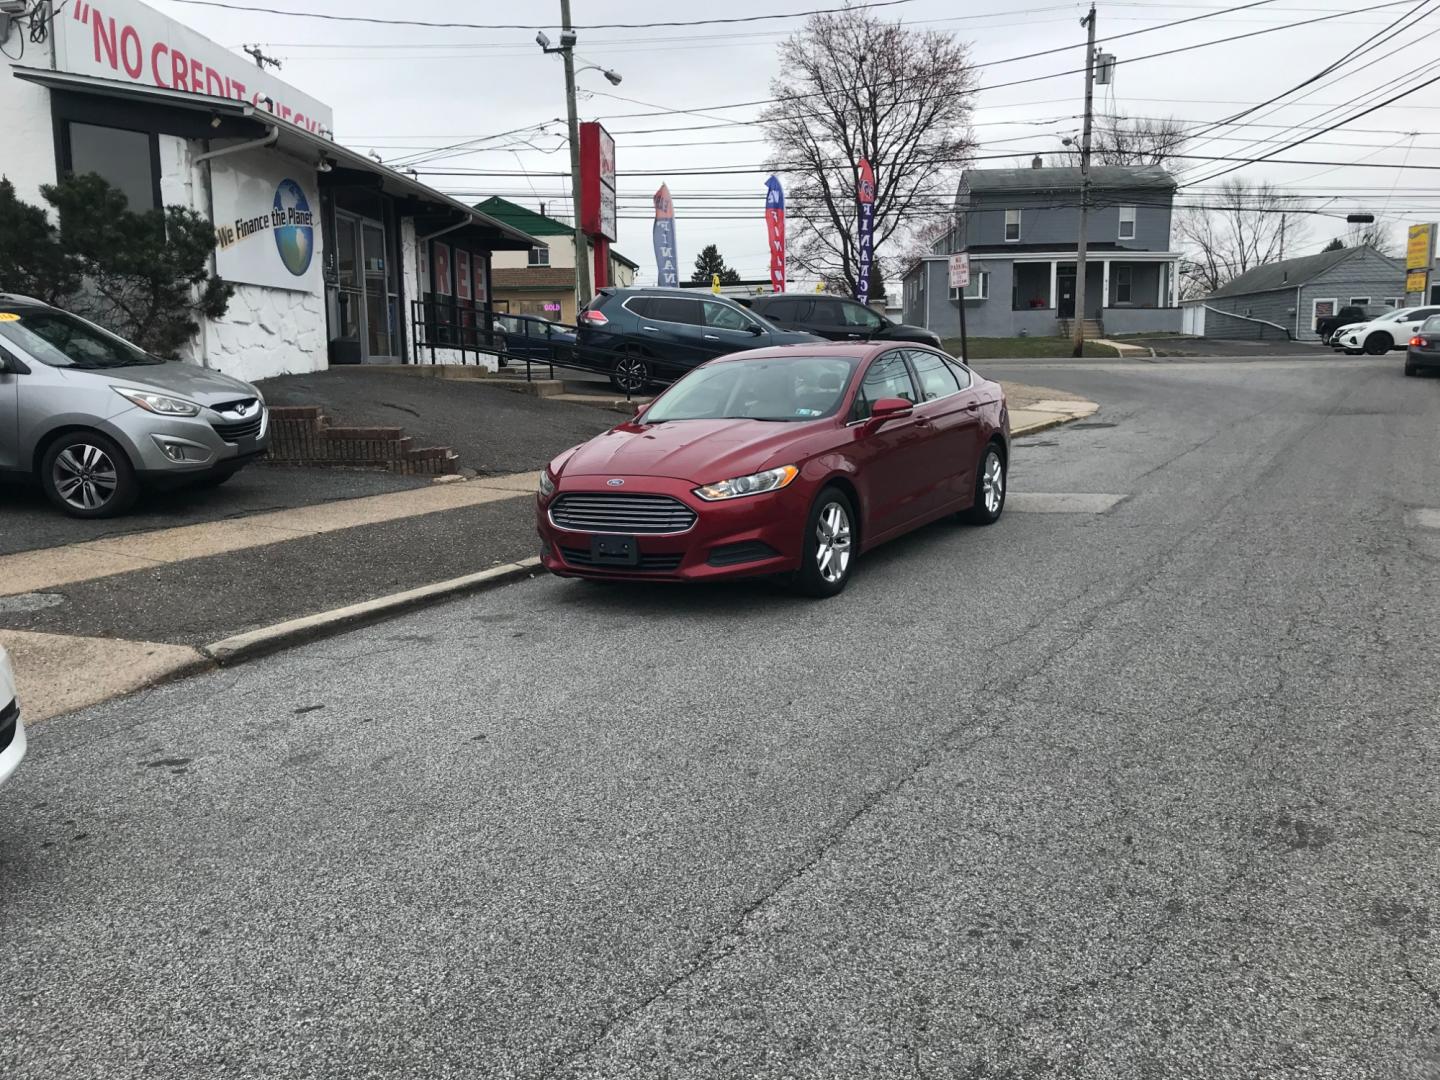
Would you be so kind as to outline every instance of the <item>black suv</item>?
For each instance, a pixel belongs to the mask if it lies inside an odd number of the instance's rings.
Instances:
[[[676,289],[644,288],[603,288],[581,313],[578,322],[579,353],[587,362],[610,371],[613,385],[621,391],[637,393],[657,381],[669,382],[716,356],[749,349],[821,341],[817,336],[780,329],[726,297]]]
[[[941,348],[941,340],[937,334],[925,328],[895,323],[868,307],[846,297],[821,294],[775,294],[755,297],[746,301],[750,309],[780,327],[812,333],[831,340],[891,340],[917,342]]]

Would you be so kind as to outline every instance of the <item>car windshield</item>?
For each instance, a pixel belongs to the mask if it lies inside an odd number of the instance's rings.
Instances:
[[[49,366],[97,369],[159,364],[166,362],[150,355],[120,338],[70,314],[52,309],[20,309],[0,313],[0,339],[16,346],[38,361]]]
[[[832,416],[839,410],[857,364],[856,358],[837,356],[788,356],[724,362],[697,369],[683,378],[653,404],[644,417],[644,424],[707,419],[748,419],[777,422],[804,422]]]
[[[1426,333],[1435,333],[1440,332],[1440,316],[1432,316],[1426,320],[1420,329]]]

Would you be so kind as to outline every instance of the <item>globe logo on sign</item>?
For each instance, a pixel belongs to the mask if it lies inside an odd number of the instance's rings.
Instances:
[[[313,215],[305,194],[299,185],[291,179],[285,179],[277,186],[273,206],[273,230],[280,257],[286,268],[298,278],[306,273],[312,261],[314,249],[314,236]]]

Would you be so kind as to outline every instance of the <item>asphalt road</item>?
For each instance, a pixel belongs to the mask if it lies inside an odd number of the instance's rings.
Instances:
[[[1430,1078],[1440,1066],[1440,797],[1439,534],[1440,478],[1440,379],[1404,380],[1394,359],[1230,364],[993,363],[986,372],[1079,392],[1104,404],[1094,420],[1022,441],[1011,491],[1124,495],[1103,514],[1008,513],[993,529],[938,525],[872,554],[842,598],[813,604],[762,585],[703,590],[609,587],[543,578],[37,726],[28,762],[0,797],[0,1076],[21,1078],[734,1077]]]

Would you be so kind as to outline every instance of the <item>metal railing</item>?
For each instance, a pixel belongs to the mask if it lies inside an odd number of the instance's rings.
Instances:
[[[412,337],[416,363],[482,364],[485,357],[495,357],[502,367],[523,373],[526,381],[557,378],[556,371],[575,371],[605,376],[627,401],[670,385],[682,372],[655,346],[595,344],[581,327],[532,316],[497,313],[464,305],[451,298],[430,298],[412,300]]]

